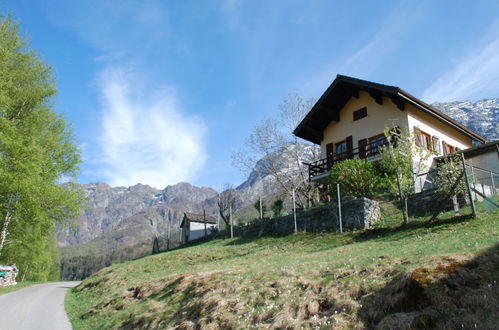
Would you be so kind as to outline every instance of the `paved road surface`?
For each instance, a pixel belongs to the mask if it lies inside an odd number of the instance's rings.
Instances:
[[[70,329],[72,328],[64,308],[64,297],[67,290],[79,284],[79,282],[51,282],[53,283],[40,284],[34,285],[8,294],[0,295],[0,330],[20,330],[29,329],[46,330]]]

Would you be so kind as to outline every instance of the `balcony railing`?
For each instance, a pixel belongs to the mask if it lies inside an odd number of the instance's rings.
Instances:
[[[335,153],[331,153],[327,155],[327,158],[321,159],[315,162],[311,163],[307,163],[309,172],[309,180],[321,174],[326,173],[330,170],[333,165],[346,159],[361,158],[361,159],[370,158],[374,157],[380,153],[380,148],[388,145],[388,142],[386,138],[382,138],[372,142],[362,146],[357,147],[339,154]]]

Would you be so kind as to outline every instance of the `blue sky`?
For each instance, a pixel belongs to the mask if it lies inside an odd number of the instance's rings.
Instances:
[[[499,96],[499,1],[298,1],[220,0],[216,1],[94,0],[69,1],[59,0],[0,0],[0,13],[10,13],[21,22],[21,30],[41,57],[55,69],[58,87],[55,107],[72,123],[84,156],[79,183],[102,181],[115,185],[132,185],[139,182],[159,188],[182,181],[218,188],[225,183],[240,184],[246,176],[231,163],[231,153],[242,146],[254,126],[263,118],[277,114],[279,105],[288,94],[298,91],[304,97],[319,97],[338,73],[397,86],[428,102],[478,99]]]

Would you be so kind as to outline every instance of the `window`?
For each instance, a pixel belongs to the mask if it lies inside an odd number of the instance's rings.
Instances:
[[[433,151],[432,144],[432,138],[429,134],[422,131],[418,128],[414,126],[415,137],[415,141],[416,145],[424,149],[429,151]]]
[[[369,154],[372,155],[379,153],[379,147],[380,147],[386,144],[386,139],[384,134],[379,134],[377,135],[372,137],[368,139],[369,143]]]
[[[362,108],[357,110],[353,112],[353,121],[356,121],[363,118],[367,116],[367,108],[365,107]]]
[[[450,154],[456,151],[456,147],[452,146],[448,144],[444,141],[442,141],[443,154],[446,155]]]
[[[341,154],[346,152],[347,148],[346,140],[339,142],[335,144],[336,148],[336,154]]]

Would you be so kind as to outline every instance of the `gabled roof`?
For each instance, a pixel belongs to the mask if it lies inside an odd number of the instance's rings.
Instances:
[[[191,222],[203,223],[212,224],[218,224],[217,219],[216,219],[212,216],[208,215],[191,213],[189,212],[185,212],[184,215],[183,219],[181,223],[180,227],[183,227],[186,220],[190,221]]]
[[[332,83],[293,132],[296,136],[318,144],[323,140],[323,131],[332,120],[340,121],[340,111],[352,97],[358,97],[360,91],[368,92],[374,99],[377,103],[382,104],[384,97],[388,97],[402,112],[405,108],[404,103],[410,103],[420,110],[429,114],[438,120],[448,125],[464,134],[474,140],[485,143],[486,139],[443,113],[408,93],[398,87],[381,84],[342,75],[338,75]]]

